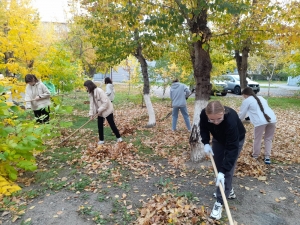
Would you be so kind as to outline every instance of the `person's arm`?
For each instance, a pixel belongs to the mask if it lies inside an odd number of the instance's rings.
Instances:
[[[107,96],[110,96],[113,90],[112,89],[112,85],[108,84],[106,86],[106,92],[105,92]]]
[[[30,96],[29,95],[29,86],[27,83],[25,91],[25,108],[27,109],[31,109],[31,102],[28,102],[32,100]]]
[[[191,93],[191,92],[187,86],[186,85],[184,89],[185,95],[185,97],[188,98]]]
[[[48,88],[41,82],[40,83],[42,91],[41,95],[40,93],[39,96],[41,98],[49,98],[51,93],[50,92]]]
[[[199,123],[200,131],[201,141],[205,146],[205,144],[209,144],[210,142],[210,132],[207,126],[208,125],[207,122],[208,124],[208,119],[206,115],[205,110],[202,110],[201,114],[200,115],[200,125]]]
[[[238,114],[238,115],[240,119],[240,120],[244,120],[247,114],[249,105],[248,101],[245,99],[242,103],[241,108],[240,106],[240,110]]]
[[[99,101],[100,103],[101,101],[100,106],[98,105],[99,108],[98,109],[98,114],[100,114],[106,109],[109,107],[109,103],[110,101],[109,99],[104,92],[105,91],[101,91],[97,90],[95,98],[96,101],[98,101],[97,104],[99,104]],[[95,90],[96,92],[96,89]]]

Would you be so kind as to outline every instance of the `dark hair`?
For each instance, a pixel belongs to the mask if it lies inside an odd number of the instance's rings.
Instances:
[[[87,87],[89,93],[91,93],[95,91],[93,90],[97,88],[97,87],[91,80],[87,80],[84,82],[84,86]]]
[[[264,116],[268,123],[269,121],[270,123],[271,119],[264,111],[264,109],[260,100],[256,95],[252,89],[253,88],[247,87],[241,92],[241,94],[249,96],[253,96],[256,100]]]
[[[206,114],[215,114],[224,113],[225,115],[225,109],[223,105],[218,101],[211,101],[211,103],[210,101],[205,109]]]
[[[174,82],[179,82],[178,78],[176,78],[171,82],[176,83]]]
[[[27,74],[25,77],[25,82],[26,84],[32,82],[33,81],[38,82],[38,80],[35,75],[31,74]]]
[[[107,84],[112,84],[112,81],[109,77],[105,77],[104,81],[106,85]]]

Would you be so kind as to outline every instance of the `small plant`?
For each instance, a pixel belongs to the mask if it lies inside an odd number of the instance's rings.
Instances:
[[[90,195],[86,193],[85,193],[79,197],[84,200],[85,200],[89,199]]]
[[[73,184],[71,188],[72,190],[73,188],[77,191],[81,191],[91,183],[91,179],[89,177],[85,176],[83,177],[78,181],[74,183]]]
[[[111,169],[109,169],[107,170],[102,172],[99,176],[101,180],[105,182],[105,180],[106,182],[111,174]]]
[[[190,201],[194,199],[195,196],[194,195],[192,192],[188,191],[189,192],[180,192],[175,195],[177,197],[186,197],[189,201],[190,199]]]

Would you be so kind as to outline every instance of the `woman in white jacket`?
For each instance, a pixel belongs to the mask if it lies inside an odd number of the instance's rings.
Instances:
[[[246,116],[248,114],[250,121],[254,126],[254,139],[253,152],[252,157],[256,158],[260,155],[261,149],[261,143],[264,132],[265,156],[264,161],[266,165],[271,163],[270,159],[272,144],[273,139],[276,127],[276,116],[272,109],[268,105],[267,101],[262,97],[255,94],[251,88],[247,87],[242,92],[242,94],[245,99],[242,103],[239,114],[239,117],[242,121]]]
[[[49,122],[50,107],[49,107],[51,103],[50,98],[50,92],[47,87],[32,74],[27,74],[25,77],[25,81],[26,85],[25,94],[26,108],[28,109],[32,109],[36,118],[38,118],[35,120],[39,123],[44,123]]]
[[[112,83],[112,80],[108,77],[107,76],[104,80],[104,81],[106,85],[106,92],[105,92],[108,97],[109,98],[111,102],[113,102],[115,95],[114,87]]]
[[[122,139],[118,129],[117,128],[114,121],[113,110],[113,106],[111,102],[105,93],[101,88],[97,88],[97,86],[90,80],[84,81],[84,85],[86,89],[89,94],[90,106],[89,115],[91,119],[96,114],[98,114],[98,126],[99,140],[98,144],[104,144],[104,125],[103,127],[104,118],[106,118],[112,130],[116,136],[117,140],[117,142],[122,142]]]

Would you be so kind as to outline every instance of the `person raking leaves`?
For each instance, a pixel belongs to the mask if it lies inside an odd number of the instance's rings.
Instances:
[[[242,149],[244,143],[246,130],[245,129],[235,110],[229,107],[224,106],[218,101],[210,101],[206,108],[201,111],[200,118],[200,133],[205,153],[213,156],[218,172],[216,180],[216,187],[221,183],[225,192],[226,197],[232,199],[236,197],[236,196],[232,187],[232,181],[235,168],[238,157]],[[219,220],[222,216],[223,199],[222,198],[219,187],[217,187],[216,194],[217,201],[215,203],[211,212],[210,217]],[[212,148],[210,145],[210,135],[212,135]]]
[[[116,136],[117,140],[117,142],[122,142],[122,139],[114,121],[113,110],[113,105],[110,100],[106,94],[102,89],[98,87],[90,80],[86,80],[84,83],[84,86],[89,94],[90,107],[89,114],[89,115],[91,119],[97,114],[99,139],[98,145],[103,144],[104,144],[104,127],[103,123],[105,118]]]

